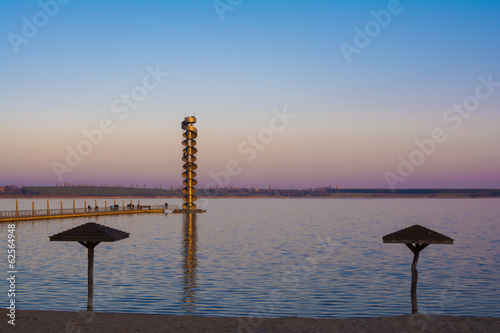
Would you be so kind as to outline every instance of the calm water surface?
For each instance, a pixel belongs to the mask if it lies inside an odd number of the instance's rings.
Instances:
[[[421,224],[455,239],[454,245],[430,245],[421,254],[419,262],[418,299],[421,313],[485,316],[500,316],[500,199],[219,199],[210,201],[207,213],[189,218],[185,215],[163,214],[132,215],[22,222],[16,222],[18,279],[16,300],[19,308],[78,311],[86,308],[87,276],[87,249],[75,242],[50,242],[48,236],[91,221],[129,232],[130,238],[116,242],[99,244],[95,251],[94,290],[94,310],[105,312],[159,313],[179,315],[186,314],[209,316],[300,316],[322,318],[368,317],[406,314],[410,312],[410,267],[413,254],[404,244],[382,244],[382,236],[414,224]],[[7,250],[7,224],[2,222],[0,247]],[[15,200],[3,199],[0,203],[0,210],[15,210]],[[2,278],[2,304],[7,305],[7,282]],[[141,199],[142,204],[164,204],[164,199]],[[31,200],[19,200],[20,209],[31,209]],[[46,208],[46,200],[35,200],[36,209]],[[72,200],[63,200],[65,209],[72,207]],[[51,200],[51,207],[59,207],[60,200]],[[6,275],[7,257],[5,253],[2,266]],[[83,207],[83,199],[77,199],[77,207]],[[180,200],[172,200],[168,203],[179,204]],[[99,200],[98,205],[104,207],[104,200]]]

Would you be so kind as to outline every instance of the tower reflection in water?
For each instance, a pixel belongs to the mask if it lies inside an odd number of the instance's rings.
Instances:
[[[196,280],[197,254],[197,247],[196,243],[197,239],[197,214],[193,213],[187,213],[183,215],[183,269],[184,273],[182,278],[183,280],[183,292],[181,301],[183,307],[186,311],[187,314],[193,313],[196,306],[196,289],[197,285]]]

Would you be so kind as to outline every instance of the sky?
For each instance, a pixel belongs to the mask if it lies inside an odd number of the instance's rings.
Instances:
[[[198,187],[221,186],[268,188],[310,188],[328,186],[350,188],[500,188],[500,38],[500,1],[338,1],[246,0],[126,1],[10,0],[0,2],[0,78],[0,184],[51,185],[76,182],[179,186],[182,181],[182,121],[185,116],[196,115]]]

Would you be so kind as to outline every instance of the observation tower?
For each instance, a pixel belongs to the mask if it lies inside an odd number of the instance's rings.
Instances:
[[[182,143],[184,147],[183,152],[182,161],[184,162],[183,167],[184,171],[182,174],[184,187],[182,191],[184,195],[183,199],[184,203],[181,209],[174,210],[174,213],[198,213],[205,212],[205,210],[198,209],[195,203],[197,199],[196,194],[196,187],[197,183],[195,170],[197,169],[196,158],[197,149],[195,148],[197,135],[197,130],[194,125],[196,122],[196,117],[190,116],[184,119],[181,126],[184,131],[183,135],[184,139]]]

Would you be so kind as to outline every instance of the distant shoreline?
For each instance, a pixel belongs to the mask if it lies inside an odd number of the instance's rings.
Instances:
[[[500,198],[500,189],[448,189],[426,188],[414,189],[397,189],[393,190],[385,188],[348,188],[326,187],[302,189],[279,189],[267,188],[263,189],[253,188],[236,188],[230,187],[212,187],[208,189],[198,188],[196,195],[200,198],[326,198],[348,199],[353,198],[446,198]],[[184,195],[181,188],[162,189],[158,188],[135,188],[104,186],[28,186],[18,187],[14,185],[0,187],[0,198],[160,198],[164,199],[175,198],[181,199]]]
[[[272,196],[268,195],[252,196],[213,196],[207,197],[199,196],[198,199],[284,199],[412,199],[416,198],[441,199],[467,199],[490,198],[496,198],[500,199],[500,196],[492,195],[448,194],[402,194],[398,193],[392,194],[385,194],[379,193],[375,194],[369,193],[342,193],[342,194],[319,196]],[[182,196],[111,196],[91,196],[69,195],[7,195],[1,196],[0,194],[0,199],[85,199],[168,199],[182,199]]]

